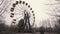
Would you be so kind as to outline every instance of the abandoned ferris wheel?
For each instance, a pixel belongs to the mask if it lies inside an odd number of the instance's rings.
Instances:
[[[32,26],[32,25],[30,24],[35,22],[35,16],[34,12],[30,6],[31,5],[27,5],[29,4],[24,1],[20,1],[22,0],[18,1],[14,2],[16,3],[11,4],[11,2],[8,6],[7,4],[7,8],[4,8],[9,10],[4,11],[6,10],[2,11],[1,10],[0,16],[4,18],[5,22],[5,24],[9,26],[10,28],[10,26],[14,26],[15,28],[15,25],[17,29],[18,27],[19,31],[22,30],[22,31],[26,30],[30,30]],[[10,5],[11,5],[11,6],[10,7]]]

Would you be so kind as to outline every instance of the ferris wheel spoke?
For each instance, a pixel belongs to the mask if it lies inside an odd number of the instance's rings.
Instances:
[[[23,13],[18,14],[20,13],[13,13],[16,15],[23,15]]]
[[[14,14],[18,15],[19,13],[19,15],[23,14],[23,9],[22,11],[16,10],[15,10],[17,13],[14,12]],[[18,11],[19,11],[19,12],[18,13]]]
[[[25,11],[17,8],[14,10],[20,11],[18,12],[22,12]]]
[[[19,18],[15,18],[18,19],[22,17],[22,16],[17,17]]]
[[[18,6],[20,10],[24,10],[21,4],[20,7],[18,3]]]
[[[14,8],[20,11],[22,10],[22,9],[18,7]]]

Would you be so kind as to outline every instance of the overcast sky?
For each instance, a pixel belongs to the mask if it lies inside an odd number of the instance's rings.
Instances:
[[[37,27],[39,27],[43,25],[44,27],[52,27],[53,28],[55,24],[57,23],[57,20],[55,16],[51,16],[51,15],[60,15],[60,13],[57,12],[59,11],[60,8],[59,7],[60,7],[60,4],[59,4],[60,3],[59,0],[56,1],[56,0],[23,0],[27,2],[31,5],[32,8],[32,7],[35,13],[35,17],[37,18],[35,19],[35,23]],[[48,22],[49,20],[50,22]],[[43,21],[45,21],[43,22]],[[44,24],[43,23],[44,23]],[[49,25],[50,24],[50,25]]]

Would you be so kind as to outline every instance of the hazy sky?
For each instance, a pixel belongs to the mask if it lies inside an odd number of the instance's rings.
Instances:
[[[59,1],[56,1],[56,0],[23,0],[27,2],[31,5],[31,7],[32,7],[35,13],[35,17],[37,18],[35,20],[36,27],[39,27],[43,25],[44,27],[54,27],[54,24],[56,24],[57,23],[57,20],[55,16],[51,16],[51,15],[56,15],[57,14],[57,15],[60,15],[60,13],[58,13],[59,8],[58,7],[60,7]],[[50,22],[48,22],[49,20]],[[50,15],[50,14],[52,14]],[[43,23],[45,23],[43,24]],[[44,21],[44,22],[43,21]],[[50,24],[50,25],[49,24]]]

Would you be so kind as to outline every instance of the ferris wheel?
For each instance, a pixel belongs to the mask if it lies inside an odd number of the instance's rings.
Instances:
[[[17,1],[11,5],[10,3],[6,9],[6,11],[4,10],[4,11],[1,11],[0,16],[2,16],[4,19],[5,20],[5,24],[8,25],[10,27],[10,26],[17,26],[19,29],[21,25],[21,23],[23,23],[23,24],[25,28],[28,28],[28,29],[31,28],[33,22],[34,23],[35,22],[35,15],[33,9],[30,7],[30,5],[24,1],[22,1],[20,0],[20,1]],[[17,25],[20,25],[20,26],[17,26]],[[23,22],[22,22],[23,21]]]

